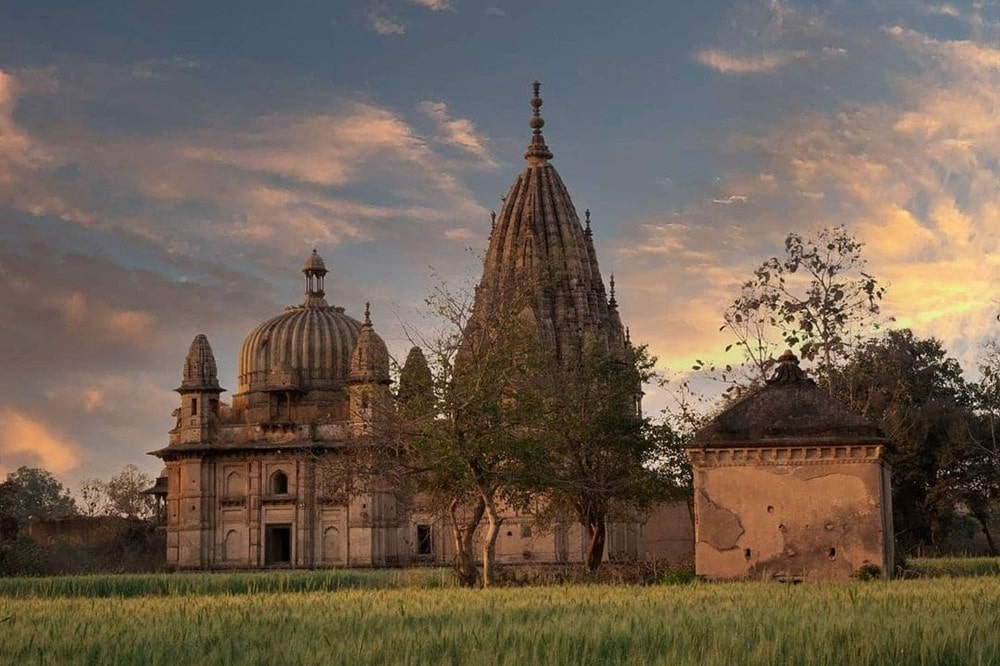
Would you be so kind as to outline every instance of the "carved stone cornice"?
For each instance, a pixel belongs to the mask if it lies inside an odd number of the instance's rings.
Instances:
[[[755,466],[796,466],[803,465],[871,462],[882,462],[885,450],[884,444],[867,443],[848,445],[814,445],[767,447],[725,448],[687,448],[686,454],[694,467]]]

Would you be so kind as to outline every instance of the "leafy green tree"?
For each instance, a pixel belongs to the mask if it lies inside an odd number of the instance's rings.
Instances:
[[[553,364],[549,371],[536,374],[535,379],[545,400],[543,464],[533,468],[537,475],[536,504],[544,515],[574,514],[585,530],[587,543],[584,561],[588,571],[596,571],[603,559],[607,538],[606,526],[609,520],[617,517],[630,521],[654,501],[666,496],[670,488],[669,477],[657,473],[654,463],[661,459],[661,443],[649,419],[643,416],[639,407],[642,383],[652,377],[655,359],[649,356],[645,347],[628,348],[625,358],[616,358],[603,349],[590,345],[578,365],[566,369]]]
[[[780,351],[778,344],[798,350],[800,358],[817,361],[819,378],[825,377],[837,359],[843,358],[855,344],[878,325],[879,303],[886,289],[866,269],[861,243],[842,226],[821,229],[813,237],[790,233],[785,239],[785,257],[770,257],[755,270],[752,278],[743,284],[739,295],[724,313],[724,322],[720,330],[727,331],[734,338],[727,350],[735,346],[741,350],[746,362],[744,382],[759,383],[765,379]],[[732,379],[734,371],[730,368],[726,377]]]
[[[152,518],[155,512],[155,498],[142,492],[153,485],[153,480],[133,464],[128,464],[119,472],[107,480],[87,479],[81,483],[78,493],[84,514],[92,516],[107,515],[146,520]]]
[[[128,464],[122,470],[107,481],[106,488],[111,514],[129,518],[148,519],[152,518],[155,512],[155,498],[150,495],[146,495],[142,492],[153,485],[153,479],[133,464]]]
[[[60,482],[49,472],[43,469],[23,466],[8,474],[6,480],[0,484],[0,514],[13,517],[22,528],[27,525],[31,519],[59,517],[76,514],[75,502]]]
[[[992,556],[1000,554],[1000,549],[994,528],[1000,509],[1000,339],[990,339],[983,344],[979,368],[981,376],[979,381],[973,385],[974,403],[977,418],[973,428],[974,442],[967,466],[968,481],[963,489],[962,498],[972,516],[979,522]]]
[[[836,395],[862,414],[880,424],[896,448],[887,456],[892,468],[894,520],[897,538],[904,551],[921,549],[941,550],[946,519],[956,508],[958,501],[969,497],[976,471],[971,463],[975,458],[973,397],[957,361],[949,357],[938,339],[918,339],[909,329],[891,331],[862,345],[843,365],[835,369],[830,377]]]
[[[446,325],[441,335],[429,343],[434,402],[407,401],[402,411],[407,418],[400,435],[406,439],[405,462],[413,471],[419,489],[438,506],[448,511],[456,555],[456,571],[462,585],[493,585],[495,575],[495,547],[503,519],[501,508],[524,504],[533,457],[541,451],[538,435],[540,401],[530,382],[538,351],[535,332],[520,314],[526,302],[524,292],[511,293],[495,301],[495,307],[473,312],[470,298],[438,289],[427,302]],[[482,537],[482,575],[476,573],[476,559],[473,550],[475,533],[485,521]]]

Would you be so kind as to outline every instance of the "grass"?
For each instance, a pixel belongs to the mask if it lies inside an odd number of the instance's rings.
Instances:
[[[31,596],[20,590],[0,600],[0,659],[3,663],[228,664],[479,664],[723,664],[744,663],[767,664],[1000,664],[1000,578],[990,577],[794,586],[758,583],[677,585],[638,587],[597,585],[508,588],[491,590],[431,589],[441,571],[430,570],[414,581],[398,577],[411,572],[307,572],[162,576],[180,581],[149,596],[110,593],[98,577],[83,577],[76,588],[61,579],[40,579]],[[126,576],[120,590],[134,590],[140,577]],[[305,591],[322,580],[327,588]],[[241,583],[220,594],[225,583]]]
[[[113,574],[42,577],[0,578],[0,597],[15,598],[89,598],[209,595],[243,595],[250,594],[328,592],[350,589],[431,588],[454,586],[454,578],[449,569],[414,569],[384,570],[342,570],[220,573]]]
[[[907,574],[912,574],[918,577],[956,577],[979,576],[1000,576],[1000,558],[980,557],[941,557],[937,558],[912,558],[908,559],[904,568]]]

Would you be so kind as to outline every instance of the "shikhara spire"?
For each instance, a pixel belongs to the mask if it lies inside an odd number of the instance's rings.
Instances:
[[[586,341],[605,347],[612,354],[624,353],[624,330],[605,290],[589,226],[589,210],[586,228],[582,225],[567,189],[550,160],[553,156],[542,135],[540,84],[536,81],[533,85],[531,128],[532,136],[525,156],[527,165],[503,199],[503,206],[492,224],[482,278],[476,290],[476,311],[482,314],[495,307],[500,299],[518,289],[528,288],[534,322],[544,343],[551,345],[564,364],[579,358]]]

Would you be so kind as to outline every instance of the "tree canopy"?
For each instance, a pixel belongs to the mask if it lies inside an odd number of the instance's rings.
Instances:
[[[0,514],[12,517],[23,527],[32,519],[39,518],[53,518],[76,514],[76,506],[74,500],[60,482],[49,472],[43,469],[23,466],[7,475],[6,480],[0,484]]]

